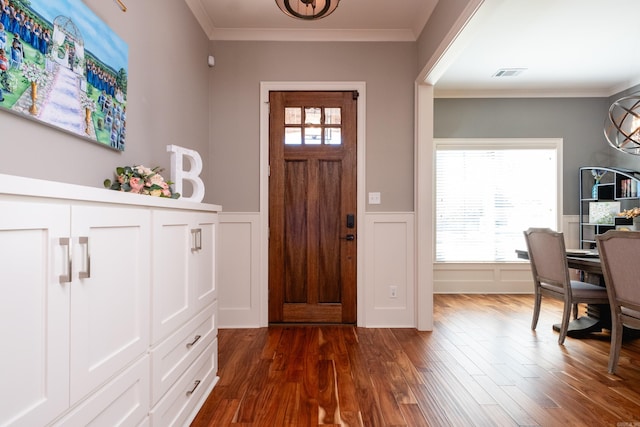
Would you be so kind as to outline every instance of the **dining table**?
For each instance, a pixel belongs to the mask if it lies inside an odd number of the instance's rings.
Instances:
[[[596,249],[590,250],[567,249],[566,255],[568,267],[579,271],[581,281],[606,287],[600,259]],[[603,329],[611,330],[611,314],[609,305],[595,304],[588,304],[586,314],[570,321],[568,331],[568,336],[574,337],[589,333],[599,332]],[[524,259],[529,259],[527,250],[516,249],[517,258]],[[552,325],[554,330],[560,331],[560,323]]]

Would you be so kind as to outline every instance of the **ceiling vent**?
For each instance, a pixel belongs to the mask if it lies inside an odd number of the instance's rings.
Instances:
[[[492,77],[514,77],[520,75],[524,70],[525,72],[526,68],[502,68],[504,69],[499,69],[497,72],[492,75]]]

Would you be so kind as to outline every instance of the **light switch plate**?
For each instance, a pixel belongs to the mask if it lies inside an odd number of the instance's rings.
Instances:
[[[369,203],[370,205],[377,204],[381,204],[381,193],[379,192],[370,192],[368,193]]]

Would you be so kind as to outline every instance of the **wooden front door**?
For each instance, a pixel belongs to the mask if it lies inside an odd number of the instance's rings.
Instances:
[[[357,109],[357,92],[270,92],[270,150],[269,213],[269,322],[356,323],[356,240],[357,234],[356,213],[357,143],[356,133]]]

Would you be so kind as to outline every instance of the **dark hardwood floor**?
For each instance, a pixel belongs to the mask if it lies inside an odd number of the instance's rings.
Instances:
[[[552,325],[561,319],[561,303],[544,298],[537,331],[530,331],[533,298],[526,295],[435,295],[434,300],[434,331],[422,332],[412,329],[370,329],[345,326],[277,326],[268,328],[219,331],[219,381],[193,423],[193,427],[212,426],[489,426],[591,426],[640,427],[640,338],[624,339],[617,375],[608,375],[609,333],[605,332],[581,338],[567,338],[564,346],[559,346]]]

